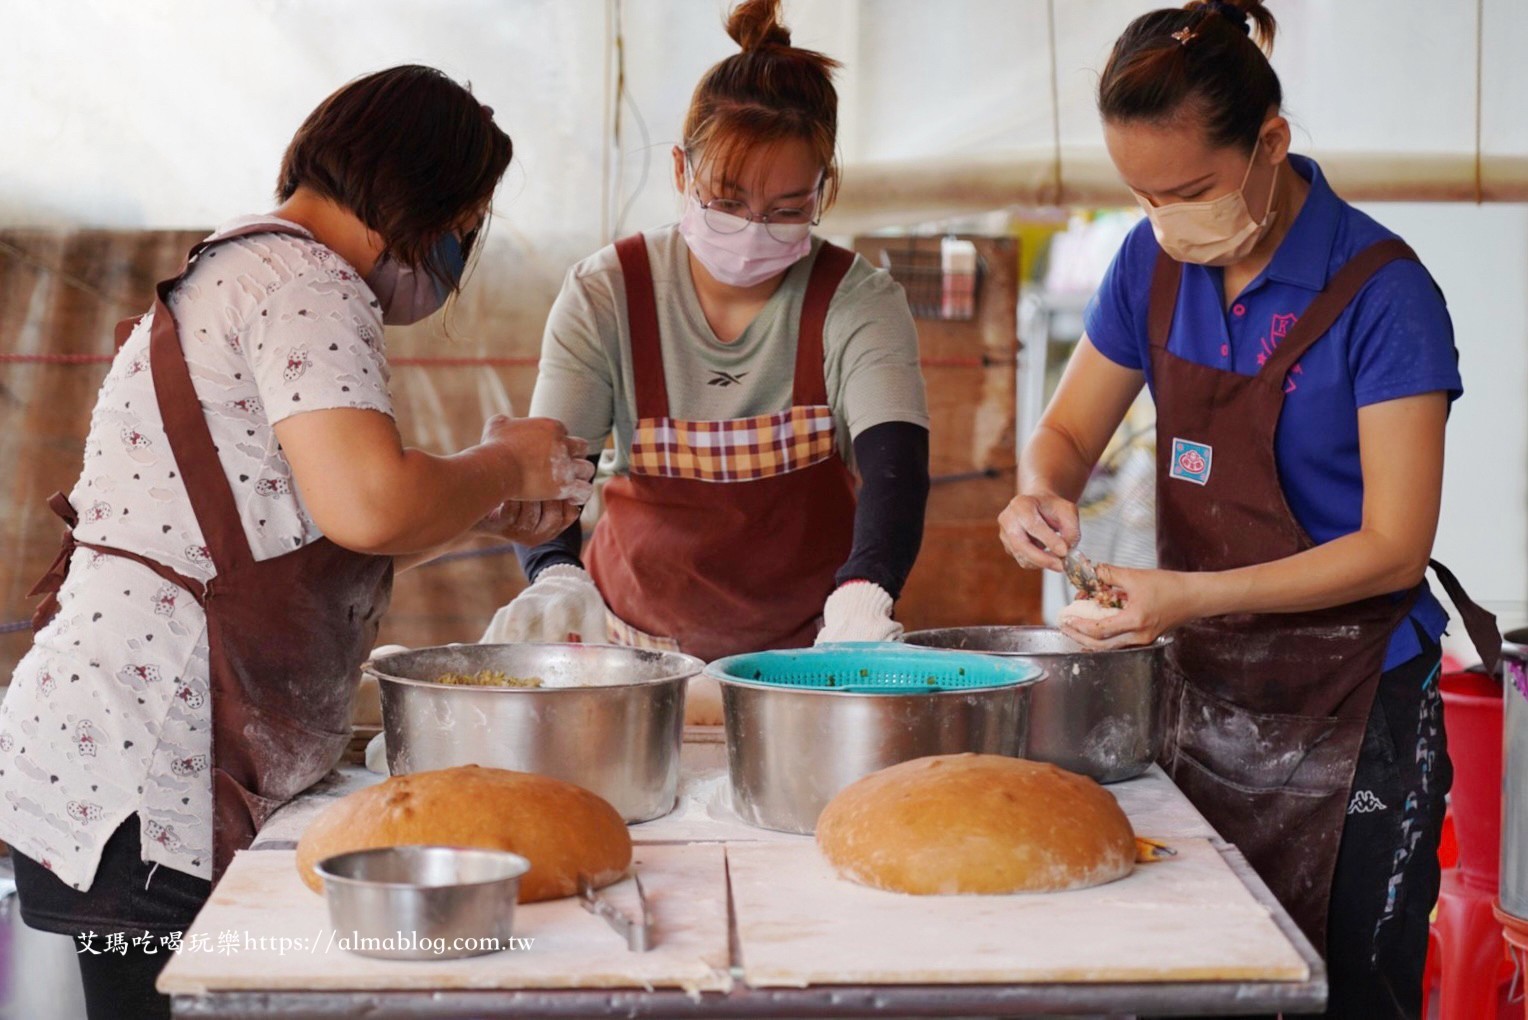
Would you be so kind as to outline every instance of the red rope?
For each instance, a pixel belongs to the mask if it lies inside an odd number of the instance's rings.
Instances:
[[[995,357],[987,355],[972,357],[946,357],[940,358],[928,357],[920,358],[920,366],[928,368],[985,368],[1015,365],[1016,360],[1014,356]]]
[[[76,365],[83,364],[110,363],[114,356],[106,354],[34,354],[0,353],[0,363],[23,364],[67,364]]]
[[[532,357],[454,356],[414,356],[390,358],[390,364],[396,367],[443,367],[448,368],[481,367],[532,368],[537,366],[539,359]],[[86,365],[110,363],[115,355],[110,354],[18,353],[0,351],[0,364]],[[921,366],[929,368],[983,368],[1013,364],[1012,358],[975,357],[920,358]]]
[[[389,364],[402,367],[536,367],[540,359],[533,357],[495,357],[491,356],[471,357],[445,357],[406,357],[388,358]]]

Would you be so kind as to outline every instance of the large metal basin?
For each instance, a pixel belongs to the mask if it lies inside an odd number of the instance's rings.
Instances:
[[[1023,659],[1043,669],[1046,680],[1036,688],[1030,712],[1026,758],[1052,763],[1106,784],[1141,775],[1153,762],[1161,745],[1157,704],[1162,653],[1169,638],[1144,647],[1100,652],[1087,651],[1056,628],[1035,626],[978,626],[917,631],[905,636],[906,643],[925,647],[974,651]]]
[[[705,667],[699,660],[684,654],[585,644],[463,644],[421,649],[378,657],[363,668],[379,682],[389,770],[394,775],[473,764],[552,776],[582,786],[607,800],[630,823],[666,815],[676,805],[686,684]],[[546,686],[534,688],[447,686],[432,681],[449,673],[474,674],[485,669],[499,670],[511,676],[540,678]]]
[[[901,762],[926,756],[970,752],[1024,757],[1031,689],[1040,679],[1038,669],[1007,670],[1007,680],[974,689],[870,693],[839,689],[794,688],[753,681],[727,671],[737,657],[709,664],[706,672],[721,683],[733,809],[747,822],[764,828],[806,834],[814,832],[819,814],[836,793],[859,778]],[[811,657],[813,650],[779,654]],[[878,653],[866,651],[867,663]]]

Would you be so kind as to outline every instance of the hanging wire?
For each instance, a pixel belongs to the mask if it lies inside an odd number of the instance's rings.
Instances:
[[[611,190],[612,138],[613,123],[612,94],[612,50],[614,43],[613,14],[618,0],[606,0],[605,11],[604,78],[601,139],[601,212],[600,235],[602,244],[608,244],[612,239],[610,227],[611,213],[614,203]]]
[[[1475,132],[1474,171],[1475,199],[1477,206],[1484,202],[1483,180],[1483,60],[1484,38],[1483,26],[1484,10],[1484,0],[1477,0],[1475,82]]]
[[[612,220],[618,219],[624,191],[625,164],[623,138],[623,96],[625,92],[624,0],[610,0],[613,13],[613,29],[611,37],[611,49],[614,72],[613,90],[607,90],[606,100],[610,107],[612,119],[610,143],[613,147],[614,182],[608,198]],[[611,233],[606,239],[607,243],[619,237],[619,223],[612,223]]]
[[[624,98],[641,135],[641,145],[639,150],[642,154],[641,171],[636,184],[629,194],[616,219],[615,232],[617,238],[625,233],[625,223],[628,215],[645,188],[649,177],[651,158],[651,141],[647,125],[629,92],[624,92]]]
[[[114,306],[126,310],[133,310],[133,304],[126,299],[108,294],[89,282],[58,265],[47,263],[8,241],[0,239],[0,252],[43,273],[52,275],[72,287],[94,298],[107,306]]]
[[[1049,51],[1053,154],[1053,204],[1060,206],[1062,201],[1063,185],[1060,115],[1059,104],[1059,79],[1055,9],[1055,0],[1047,0],[1048,47]]]
[[[626,68],[626,41],[624,35],[624,0],[615,0],[615,23],[613,42],[615,56],[614,123],[613,139],[616,155],[617,177],[613,196],[616,212],[612,236],[607,241],[624,236],[626,219],[645,187],[649,176],[651,157],[651,140],[647,124],[627,87]],[[640,152],[642,156],[641,170],[636,185],[627,193],[625,186],[626,147],[624,146],[622,111],[628,108],[641,137]]]

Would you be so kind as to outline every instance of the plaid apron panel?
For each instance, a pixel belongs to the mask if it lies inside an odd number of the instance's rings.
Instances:
[[[834,455],[836,428],[831,409],[825,405],[796,406],[779,413],[746,418],[711,421],[689,421],[670,418],[646,418],[636,422],[630,457],[630,471],[634,474],[724,483],[752,481],[788,474],[817,464]]]
[[[611,643],[622,646],[647,650],[670,652],[681,652],[680,644],[672,638],[650,635],[634,627],[607,609],[607,624],[608,636]]]

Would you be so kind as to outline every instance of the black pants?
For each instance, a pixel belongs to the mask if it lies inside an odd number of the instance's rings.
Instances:
[[[212,890],[209,882],[163,866],[157,868],[142,861],[138,816],[131,814],[106,842],[95,878],[87,892],[75,891],[38,863],[13,851],[15,878],[22,919],[32,928],[70,935],[75,941],[89,1020],[145,1020],[171,1017],[169,998],[156,992],[153,984],[170,957],[174,940],[187,930]],[[122,936],[109,950],[111,936]]]
[[[1447,749],[1438,679],[1440,652],[1435,644],[1425,641],[1423,654],[1385,673],[1369,720],[1352,789],[1337,862],[1328,923],[1327,962],[1330,986],[1328,1016],[1346,1018],[1415,1018],[1421,1015],[1423,980],[1431,913],[1439,893],[1441,875],[1437,854],[1453,770]]]

